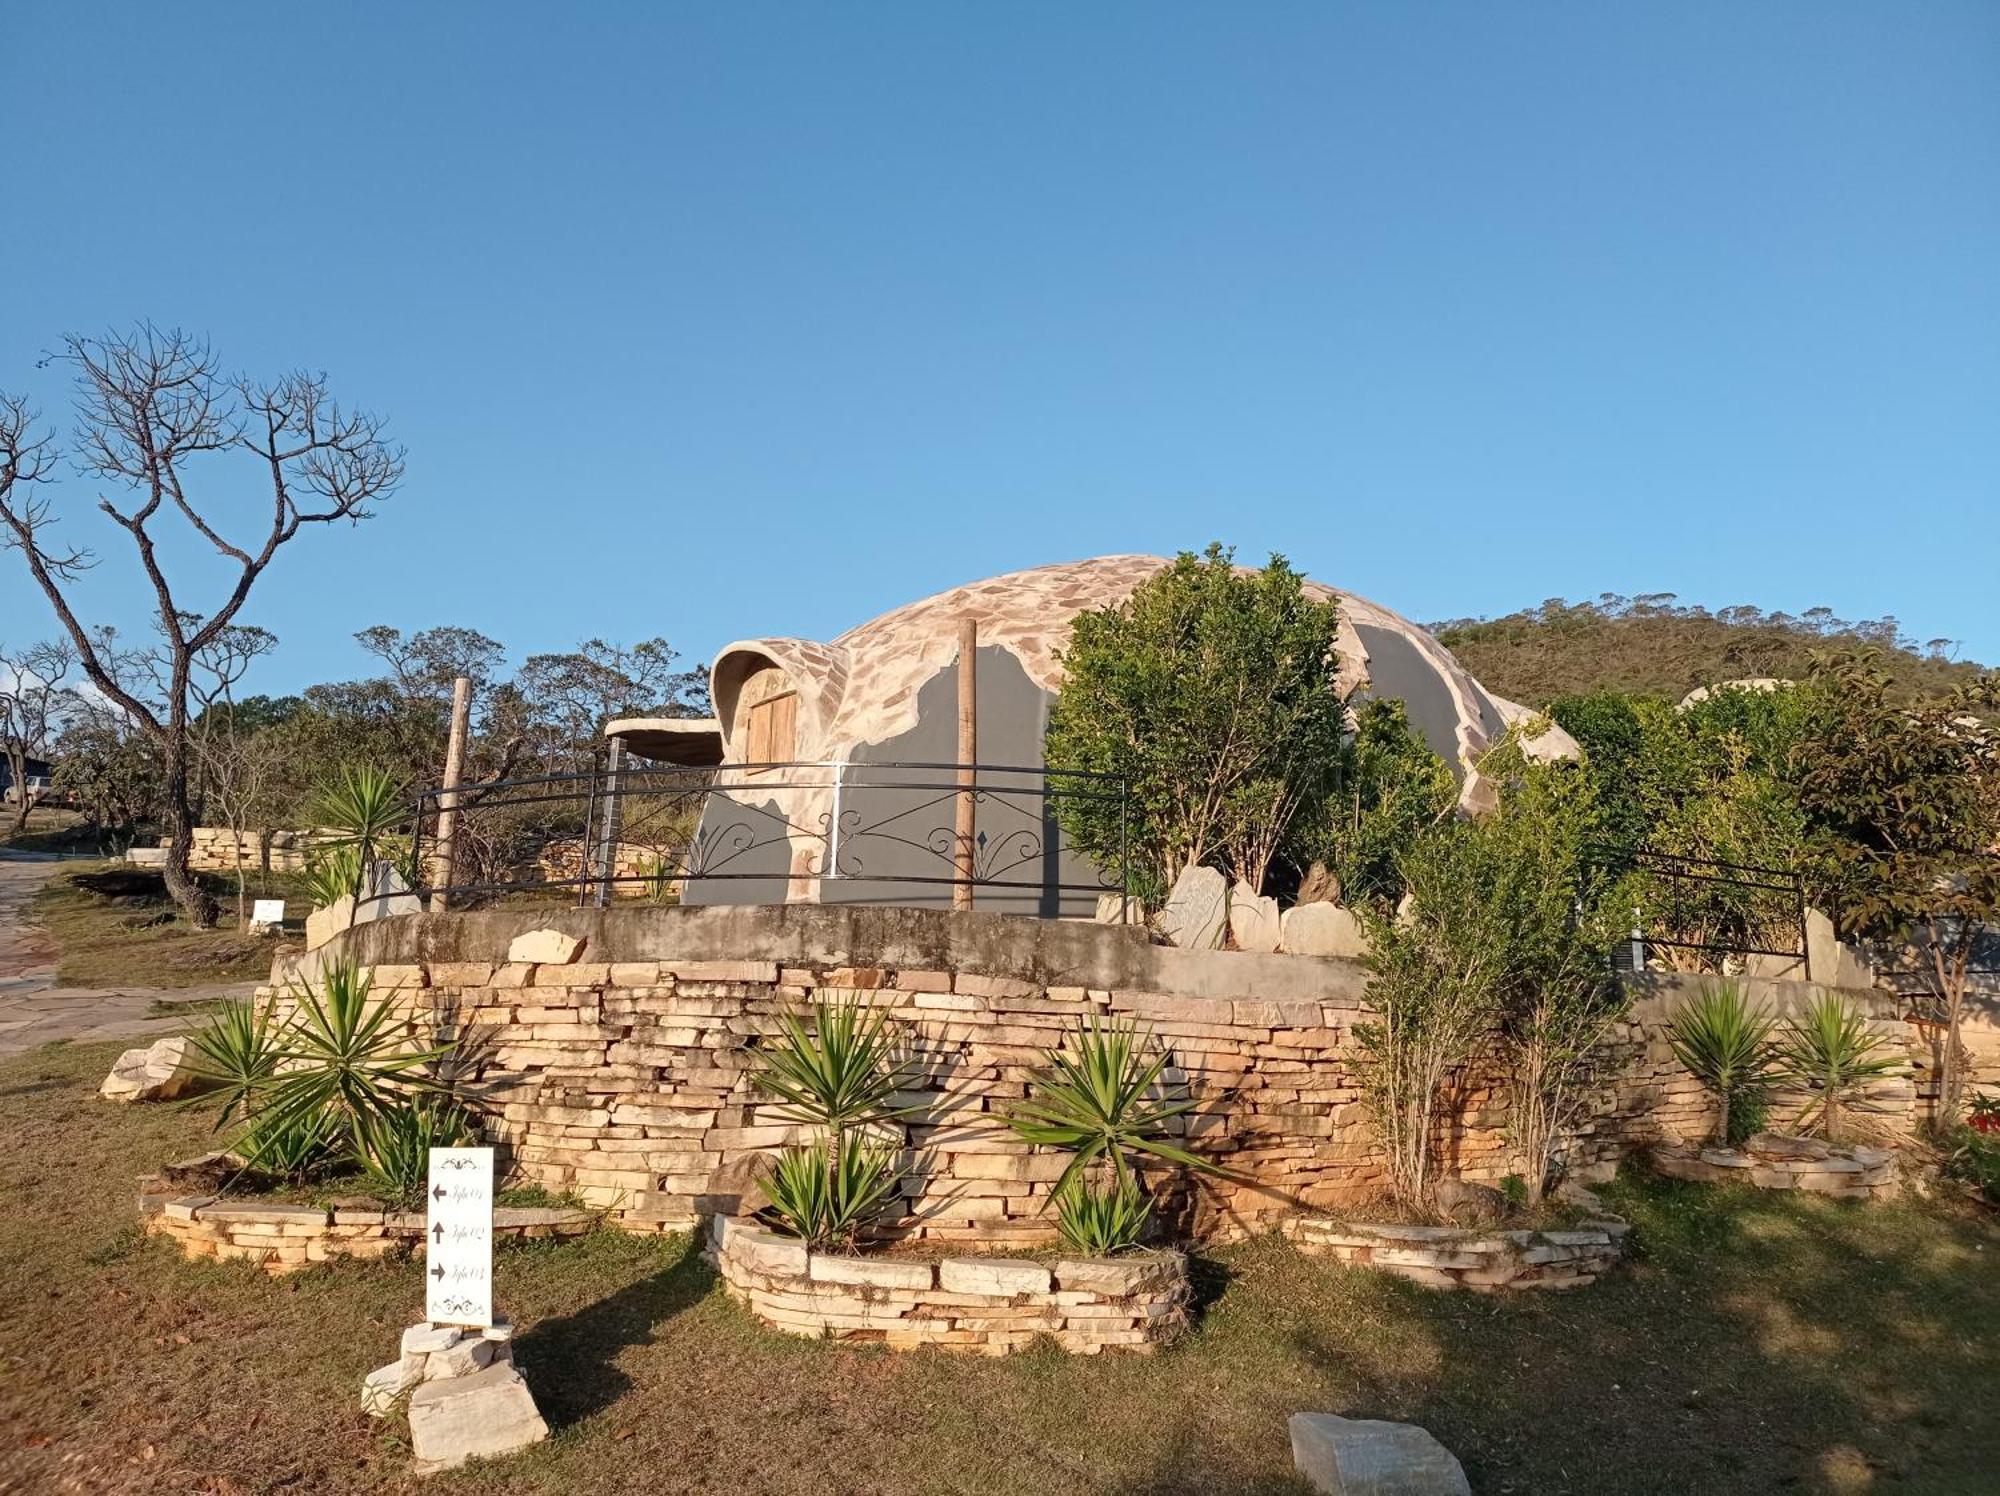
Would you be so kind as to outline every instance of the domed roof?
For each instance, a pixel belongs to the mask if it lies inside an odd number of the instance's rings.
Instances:
[[[1113,555],[1019,571],[974,582],[898,607],[839,636],[830,644],[784,639],[743,640],[719,652],[712,673],[718,715],[727,724],[736,687],[759,658],[786,669],[802,698],[801,717],[817,726],[814,748],[801,744],[801,755],[837,760],[860,744],[884,742],[916,725],[918,692],[924,683],[956,660],[961,621],[977,620],[981,648],[1002,647],[1015,656],[1033,683],[1052,692],[1061,686],[1060,652],[1067,646],[1076,614],[1115,605],[1170,562],[1150,555]],[[1308,579],[1307,593],[1338,602],[1340,674],[1345,688],[1370,696],[1400,698],[1432,747],[1452,765],[1464,788],[1461,802],[1474,809],[1492,798],[1476,772],[1477,759],[1515,722],[1533,714],[1484,690],[1430,634],[1399,615],[1357,595]],[[1575,744],[1553,727],[1534,743],[1540,757],[1574,755]]]

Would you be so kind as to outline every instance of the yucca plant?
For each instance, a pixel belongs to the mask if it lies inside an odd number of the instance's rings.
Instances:
[[[373,997],[370,980],[350,960],[328,967],[317,990],[297,985],[292,990],[297,1012],[276,1050],[276,1068],[254,1089],[257,1125],[280,1129],[322,1118],[329,1145],[347,1156],[366,1159],[369,1139],[391,1124],[397,1111],[420,1099],[449,1097],[451,1088],[435,1072],[451,1058],[451,1047],[426,1048],[411,1044],[392,996]]]
[[[306,892],[315,909],[323,909],[352,894],[361,884],[361,859],[358,847],[340,844],[315,849],[308,854],[304,876]]]
[[[769,1212],[778,1225],[816,1249],[838,1244],[851,1247],[859,1234],[890,1202],[899,1180],[895,1150],[886,1146],[852,1143],[837,1151],[826,1141],[786,1148],[779,1154],[763,1184],[770,1201]]]
[[[282,1034],[273,1026],[271,1004],[260,1008],[250,1000],[233,1000],[223,1003],[189,1038],[197,1056],[195,1068],[200,1076],[220,1090],[222,1105],[215,1127],[224,1127],[241,1111],[247,1115],[259,1090],[268,1083],[277,1066]],[[205,1103],[217,1099],[211,1094],[195,1098]]]
[[[428,1179],[429,1153],[431,1148],[459,1146],[472,1140],[472,1130],[464,1111],[448,1097],[424,1096],[392,1108],[368,1125],[363,1137],[361,1161],[371,1189],[385,1199],[410,1207],[420,1200]]]
[[[1837,1142],[1844,1108],[1865,1094],[1868,1082],[1897,1069],[1901,1061],[1892,1053],[1883,1053],[1888,1041],[1868,1031],[1864,1016],[1854,1004],[1832,993],[1821,993],[1808,1007],[1803,1017],[1786,1020],[1775,1046],[1776,1063],[1782,1078],[1810,1092],[1813,1098],[1800,1122],[1803,1128]]]
[[[251,1168],[295,1182],[338,1162],[341,1156],[329,1118],[319,1113],[284,1114],[261,1112],[250,1115],[234,1146]]]
[[[336,835],[322,844],[322,852],[345,853],[346,857],[330,865],[351,873],[352,880],[340,894],[359,896],[370,864],[378,860],[390,861],[408,882],[414,882],[410,841],[397,832],[409,816],[403,780],[387,771],[368,764],[342,765],[320,788],[313,807],[319,824]]]
[[[1015,1107],[1007,1119],[1014,1132],[1028,1142],[1074,1150],[1053,1192],[1057,1197],[1100,1164],[1119,1186],[1132,1181],[1130,1154],[1141,1153],[1202,1171],[1217,1172],[1215,1164],[1168,1141],[1173,1121],[1193,1109],[1193,1101],[1169,1101],[1156,1094],[1167,1057],[1163,1049],[1146,1056],[1134,1025],[1129,1022],[1106,1022],[1094,1016],[1072,1033],[1065,1049],[1050,1052],[1048,1066],[1032,1078],[1029,1098]]]
[[[830,1240],[828,1233],[852,1235],[856,1210],[868,1215],[885,1200],[897,1181],[894,1150],[857,1144],[848,1135],[894,1121],[915,1108],[897,1106],[893,1098],[904,1085],[910,1069],[899,1034],[886,1010],[860,1002],[820,1002],[814,1004],[810,1023],[794,1012],[780,1015],[778,1036],[758,1050],[754,1084],[779,1103],[773,1109],[780,1118],[817,1128],[822,1136],[809,1146],[789,1149],[778,1159],[766,1187],[779,1222],[810,1240]],[[822,1178],[810,1189],[802,1173],[815,1165]]]
[[[1059,1232],[1065,1244],[1082,1254],[1095,1257],[1109,1256],[1140,1244],[1152,1219],[1152,1207],[1135,1180],[1114,1181],[1107,1189],[1094,1189],[1080,1177],[1058,1191],[1054,1197]]]
[[[1730,1143],[1731,1103],[1740,1095],[1761,1092],[1773,1060],[1770,1018],[1751,1010],[1740,985],[1725,981],[1682,1003],[1669,1020],[1668,1039],[1676,1059],[1718,1100],[1719,1113],[1712,1141],[1721,1146]]]

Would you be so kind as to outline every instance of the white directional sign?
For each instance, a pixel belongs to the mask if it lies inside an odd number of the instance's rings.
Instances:
[[[253,905],[250,922],[253,929],[276,928],[283,925],[285,917],[285,901],[281,899],[257,899]]]
[[[433,1323],[489,1327],[493,1324],[491,1280],[493,1199],[493,1151],[489,1146],[430,1149],[425,1270],[428,1320]]]

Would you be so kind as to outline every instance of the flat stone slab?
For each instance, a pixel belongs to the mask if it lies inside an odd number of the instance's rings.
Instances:
[[[1218,870],[1202,866],[1186,868],[1177,879],[1159,916],[1159,928],[1171,944],[1180,948],[1207,950],[1221,946],[1228,922],[1228,883]]]
[[[409,1417],[415,1472],[421,1474],[454,1468],[474,1458],[491,1457],[515,1452],[546,1439],[549,1431],[524,1380],[511,1363],[499,1362],[471,1375],[423,1383],[410,1396]]]
[[[1289,1422],[1295,1467],[1314,1490],[1334,1496],[1471,1496],[1471,1488],[1459,1460],[1422,1427],[1388,1421],[1345,1418],[1330,1414],[1298,1413]]]

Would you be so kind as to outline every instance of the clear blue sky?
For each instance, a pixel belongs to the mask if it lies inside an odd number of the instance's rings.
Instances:
[[[301,540],[262,583],[250,614],[283,641],[255,684],[275,690],[364,668],[347,635],[368,623],[475,625],[522,651],[662,633],[699,660],[741,634],[828,636],[885,608],[970,577],[1096,553],[1232,542],[1250,560],[1278,547],[1311,572],[1421,619],[1489,612],[1605,590],[1876,616],[2000,657],[2000,4],[887,4],[835,5],[13,5],[0,49],[0,134],[9,144],[0,244],[0,383],[60,410],[61,382],[35,360],[63,334],[147,317],[204,331],[242,368],[324,367],[344,399],[386,412],[410,454],[407,486],[374,522]],[[95,614],[142,627],[147,604],[113,531],[87,601]],[[46,633],[49,620],[14,556],[0,555],[0,639]],[[71,480],[72,531],[104,530]]]

